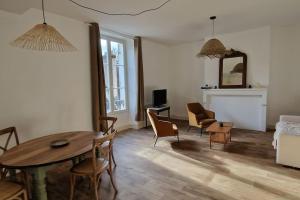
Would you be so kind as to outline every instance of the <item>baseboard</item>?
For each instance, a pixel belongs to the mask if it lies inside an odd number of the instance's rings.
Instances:
[[[172,115],[171,114],[171,119],[184,120],[188,120],[188,117],[186,116]]]
[[[272,132],[276,130],[275,125],[267,125],[267,130],[265,131],[269,132]]]
[[[132,125],[130,124],[125,125],[116,127],[118,131],[122,131],[127,130],[132,128]]]
[[[133,122],[132,124],[128,124],[116,127],[118,131],[124,131],[130,129],[140,129],[144,127],[144,121],[140,121],[138,122]]]
[[[134,129],[140,129],[144,127],[145,125],[144,126],[144,121],[138,121],[134,122],[132,125],[131,123],[131,128]]]

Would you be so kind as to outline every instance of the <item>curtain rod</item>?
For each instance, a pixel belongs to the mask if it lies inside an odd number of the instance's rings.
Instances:
[[[135,37],[135,36],[130,34],[124,33],[123,33],[109,29],[103,28],[101,28],[101,32],[107,32],[109,35],[109,33],[116,34],[123,37],[130,39],[134,39]]]
[[[130,39],[133,39],[137,36],[126,33],[123,33],[109,29],[101,27],[100,28],[100,32],[107,32],[108,34],[112,33],[110,34],[116,34],[123,37]],[[84,22],[84,24],[86,24],[90,25],[92,22]]]

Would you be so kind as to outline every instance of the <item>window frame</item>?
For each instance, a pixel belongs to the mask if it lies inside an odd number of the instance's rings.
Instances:
[[[110,95],[109,99],[111,108],[111,111],[106,113],[112,113],[110,114],[119,113],[128,112],[129,108],[128,95],[128,79],[127,54],[126,41],[122,39],[103,34],[103,36],[101,33],[101,39],[103,39],[107,41],[108,61],[108,65],[109,83],[109,87]],[[115,106],[114,103],[115,99],[113,95],[113,89],[114,91],[113,84],[113,71],[112,67],[111,48],[111,42],[115,42],[120,43],[123,45],[124,67],[125,95],[125,109],[123,110],[115,110]],[[100,40],[100,44],[101,46],[101,42]]]

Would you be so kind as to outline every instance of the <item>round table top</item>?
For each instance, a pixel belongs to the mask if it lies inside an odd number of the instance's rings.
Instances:
[[[43,166],[50,165],[56,163],[62,162],[76,157],[88,152],[92,150],[93,140],[102,134],[96,132],[80,131],[76,132],[71,132],[59,133],[41,137],[26,142],[12,148],[7,151],[0,156],[0,165],[7,168],[23,168]],[[69,141],[69,144],[66,146],[58,148],[52,148],[50,143],[56,140],[60,140],[65,139]]]

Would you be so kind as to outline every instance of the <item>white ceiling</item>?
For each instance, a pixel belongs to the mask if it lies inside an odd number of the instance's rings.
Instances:
[[[76,6],[67,0],[45,0],[46,10],[58,14],[84,21],[98,21],[102,27],[122,33],[133,35],[138,35],[169,44],[175,44],[184,42],[201,40],[210,34],[211,28],[208,16],[217,15],[216,28],[216,33],[225,33],[239,31],[267,25],[282,25],[299,23],[300,15],[300,0],[173,0],[159,10],[134,17],[127,16],[108,16],[92,12]],[[109,12],[133,12],[158,6],[166,0],[74,0],[78,2],[91,7]],[[41,8],[41,0],[0,0],[0,9],[12,12],[22,13],[31,8]]]

